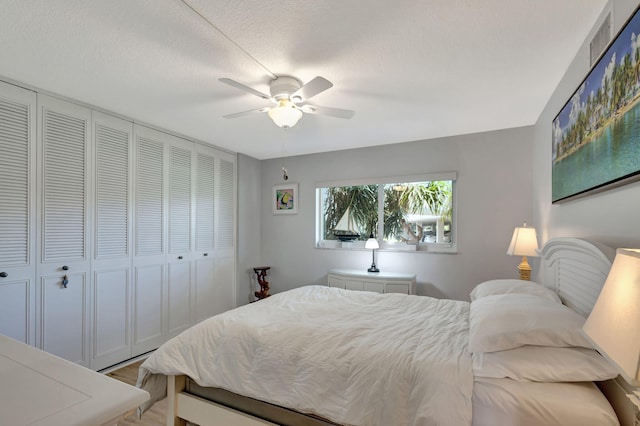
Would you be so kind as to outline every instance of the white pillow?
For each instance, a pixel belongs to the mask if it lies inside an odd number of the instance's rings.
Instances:
[[[521,294],[508,294],[483,297],[471,303],[470,308],[470,323],[469,348],[470,352],[492,352],[506,350],[526,345],[565,347],[593,347],[581,331],[585,319],[565,306],[540,297],[535,295]]]
[[[605,358],[593,349],[534,346],[528,345],[509,350],[487,353],[473,353],[473,371],[475,377],[502,378],[509,378],[521,381],[556,382],[602,381],[617,377],[618,372]]]
[[[470,294],[470,300],[473,301],[487,296],[503,294],[512,294],[516,293],[537,295],[559,303],[562,303],[559,297],[554,291],[535,282],[516,279],[497,279],[483,282],[477,285]]]

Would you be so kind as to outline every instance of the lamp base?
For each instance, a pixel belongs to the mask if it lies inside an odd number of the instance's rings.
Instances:
[[[529,264],[528,265],[527,257],[523,255],[523,259],[521,263],[519,264],[518,269],[520,273],[520,278],[521,280],[530,281],[531,275],[531,268]]]
[[[373,249],[372,252],[372,262],[371,266],[367,271],[371,273],[376,273],[380,272],[375,263],[375,249]],[[373,238],[373,236],[370,237]],[[377,247],[377,242],[376,245]]]

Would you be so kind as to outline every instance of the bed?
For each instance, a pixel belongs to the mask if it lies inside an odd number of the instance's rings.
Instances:
[[[498,280],[482,283],[471,294],[472,303],[419,296],[351,291],[321,286],[308,286],[284,292],[203,321],[163,345],[142,364],[137,385],[151,393],[151,401],[139,409],[140,413],[167,393],[169,399],[167,424],[232,425],[453,425],[618,425],[613,408],[592,381],[614,378],[617,373],[594,351],[579,331],[604,282],[615,253],[611,248],[579,239],[561,238],[549,241],[541,251],[544,285],[513,280]]]

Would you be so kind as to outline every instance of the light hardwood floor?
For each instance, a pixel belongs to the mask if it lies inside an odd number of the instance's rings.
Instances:
[[[137,414],[135,413],[124,419],[118,422],[118,426],[161,426],[166,424],[166,408],[167,400],[163,399],[152,406],[151,409],[144,413],[142,419],[138,419]],[[138,374],[138,368],[143,361],[139,361],[107,374],[108,376],[126,383],[135,386]]]

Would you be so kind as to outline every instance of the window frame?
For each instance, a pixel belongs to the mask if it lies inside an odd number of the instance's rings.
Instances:
[[[434,173],[364,178],[345,179],[315,182],[315,201],[316,207],[315,230],[315,247],[319,249],[342,250],[364,249],[364,241],[356,241],[347,243],[334,240],[322,240],[323,209],[321,189],[331,187],[378,185],[378,220],[376,235],[380,246],[379,251],[426,253],[457,253],[458,234],[457,229],[457,172],[438,172]],[[413,245],[402,243],[390,243],[382,240],[378,237],[384,234],[384,185],[396,183],[428,182],[429,181],[452,181],[452,209],[450,234],[451,242],[442,243],[434,242],[424,242]]]

